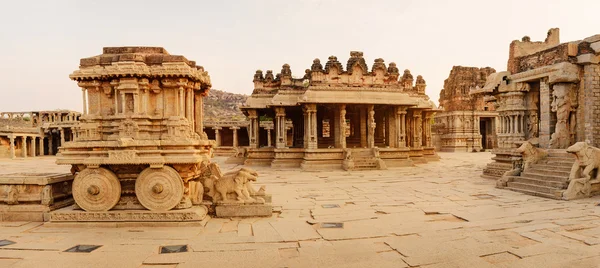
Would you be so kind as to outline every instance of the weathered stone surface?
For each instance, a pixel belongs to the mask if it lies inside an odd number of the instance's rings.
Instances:
[[[216,216],[219,217],[270,217],[272,214],[272,206],[269,204],[219,204],[215,206]]]
[[[48,221],[47,213],[54,210],[67,206],[72,205],[74,201],[71,195],[71,187],[73,180],[73,176],[68,173],[14,173],[10,174],[0,174],[0,220],[5,221]]]

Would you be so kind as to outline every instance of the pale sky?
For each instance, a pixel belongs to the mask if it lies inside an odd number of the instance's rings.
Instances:
[[[5,1],[0,12],[0,111],[19,111],[65,109],[82,111],[81,92],[74,81],[69,80],[68,75],[78,67],[79,59],[100,54],[104,46],[162,46],[172,54],[183,55],[205,67],[211,77],[213,88],[236,93],[251,94],[253,87],[253,75],[257,69],[279,71],[284,63],[290,64],[293,76],[302,76],[314,58],[320,58],[323,65],[332,54],[345,65],[351,50],[362,51],[370,69],[375,58],[383,58],[386,64],[396,62],[399,70],[410,69],[414,76],[422,75],[427,83],[426,93],[437,103],[440,90],[453,65],[481,67],[490,66],[499,71],[505,70],[510,42],[527,35],[534,41],[543,41],[549,28],[560,27],[562,42],[578,40],[600,33],[600,1],[513,0],[493,1],[476,0],[468,1],[414,1],[392,0],[388,1],[366,0],[244,1],[111,1]]]

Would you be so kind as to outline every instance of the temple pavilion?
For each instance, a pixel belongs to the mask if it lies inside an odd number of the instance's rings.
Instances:
[[[245,165],[270,165],[274,167],[301,167],[305,169],[327,169],[331,168],[358,169],[383,169],[387,167],[404,166],[438,159],[431,141],[431,126],[436,107],[425,93],[426,82],[419,74],[415,80],[408,69],[401,76],[399,70],[392,61],[387,67],[382,58],[376,59],[369,70],[362,52],[352,51],[345,67],[334,56],[330,56],[324,67],[317,58],[301,79],[293,77],[289,64],[284,64],[280,73],[275,75],[270,69],[264,73],[259,69],[254,76],[254,91],[241,108],[250,121],[248,127],[249,144]]]

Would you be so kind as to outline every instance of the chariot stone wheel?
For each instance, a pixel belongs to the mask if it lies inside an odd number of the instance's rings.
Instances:
[[[110,170],[103,168],[86,168],[77,174],[74,179],[72,187],[72,193],[75,201],[79,207],[86,211],[107,211],[114,207],[119,201],[121,194],[121,185],[117,176]]]
[[[140,203],[146,208],[153,211],[168,211],[175,207],[182,199],[184,192],[184,186],[183,181],[176,170],[168,166],[164,166],[161,168],[147,168],[140,173],[135,183],[135,189],[136,195]]]

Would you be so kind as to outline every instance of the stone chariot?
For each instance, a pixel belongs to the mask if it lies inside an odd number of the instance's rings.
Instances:
[[[100,212],[115,209],[147,209],[153,211],[166,211],[176,208],[188,208],[202,203],[204,190],[200,178],[210,159],[211,148],[214,142],[208,139],[202,130],[202,101],[211,87],[210,77],[204,69],[182,56],[170,55],[165,49],[158,47],[108,47],[103,49],[103,55],[81,59],[79,70],[74,71],[70,76],[82,90],[84,112],[74,132],[74,140],[63,145],[58,155],[57,164],[72,165],[72,172],[75,176],[72,189],[75,202],[81,209],[91,212]]]

